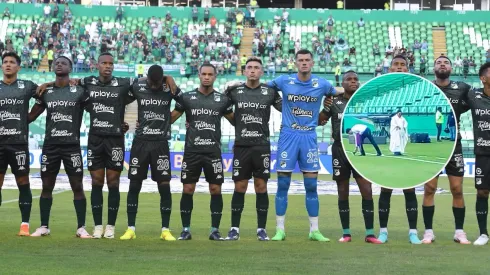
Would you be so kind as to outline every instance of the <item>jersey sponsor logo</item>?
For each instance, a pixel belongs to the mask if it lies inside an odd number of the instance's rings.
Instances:
[[[477,139],[477,144],[475,145],[482,147],[489,147],[490,145],[490,140],[484,140],[484,139],[480,137],[480,138]]]
[[[281,154],[281,158],[286,159],[288,156],[287,152],[285,151],[284,150]]]
[[[24,104],[24,100],[22,99],[10,98],[6,98],[4,99],[0,99],[0,106],[9,105],[19,105]]]
[[[5,128],[4,126],[0,126],[0,135],[20,135],[21,133],[22,132],[14,128]]]
[[[72,122],[72,115],[67,115],[57,112],[53,112],[51,115],[51,120],[54,122],[63,122],[61,121],[68,122]]]
[[[241,132],[241,137],[261,137],[264,135],[261,133],[258,132],[260,131],[250,131],[246,129],[243,129]]]
[[[247,108],[260,109],[266,109],[267,107],[267,105],[262,104],[254,102],[238,102],[238,108],[243,108],[243,109]]]
[[[290,94],[287,96],[288,100],[288,101],[295,102],[304,102],[308,103],[317,102],[319,98],[310,96],[302,95],[296,95]]]
[[[48,107],[48,108],[65,107],[72,107],[76,106],[76,102],[74,102],[63,100],[56,100],[54,101],[50,101],[46,103]]]
[[[51,131],[51,137],[66,137],[71,136],[74,134],[72,133],[71,133],[67,130],[58,130],[55,128],[54,127]]]
[[[147,106],[151,105],[160,106],[165,106],[169,105],[170,101],[168,100],[150,99],[141,99],[141,101],[140,101],[142,106]]]
[[[217,142],[215,142],[210,139],[203,139],[199,136],[194,139],[194,145],[199,146],[208,146],[213,145]]]
[[[458,104],[459,100],[459,99],[450,98],[450,103],[453,104]]]
[[[291,126],[292,129],[303,131],[310,131],[314,129],[314,127],[307,126],[303,126],[296,124],[298,123],[293,123]]]
[[[482,173],[481,167],[480,169],[479,167],[475,169],[477,170],[475,171],[476,173],[476,175],[481,175]]]
[[[490,122],[486,121],[478,121],[478,127],[480,130],[481,131],[489,131],[490,129]]]
[[[93,103],[93,108],[92,108],[95,113],[109,113],[114,114],[114,106],[107,106],[103,104],[99,103]]]
[[[146,125],[143,129],[143,134],[148,135],[163,135],[164,132],[159,129],[154,129],[150,128],[147,126]]]
[[[117,98],[118,96],[118,94],[117,93],[113,93],[99,90],[100,91],[91,91],[90,93],[90,97],[96,98],[100,97],[107,98]]]
[[[246,124],[262,124],[263,120],[261,117],[256,117],[249,114],[242,114],[241,122],[242,122]]]
[[[203,130],[208,130],[215,131],[216,125],[208,123],[204,121],[195,121],[195,128],[200,131]]]
[[[97,119],[97,118],[92,121],[92,127],[107,128],[113,127],[113,124],[111,124],[107,121],[102,121]]]
[[[147,121],[152,121],[156,120],[165,121],[165,115],[163,114],[159,114],[152,111],[144,111],[144,119],[149,120]]]
[[[202,109],[191,109],[191,114],[196,116],[205,115],[219,115],[219,112],[213,110],[201,108]]]
[[[475,109],[476,116],[477,115],[481,116],[486,115],[490,115],[490,109]]]
[[[302,109],[297,107],[294,107],[292,110],[292,114],[298,117],[308,117],[312,118],[313,116],[313,111],[307,110]]]
[[[1,112],[0,113],[0,118],[2,121],[11,120],[19,120],[20,122],[20,114],[16,113],[11,113],[7,111],[3,111]]]

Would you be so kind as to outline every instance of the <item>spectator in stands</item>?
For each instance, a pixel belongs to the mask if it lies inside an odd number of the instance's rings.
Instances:
[[[250,11],[251,23],[251,27],[255,28],[256,26],[256,12],[255,8],[252,8]]]
[[[407,58],[409,62],[409,69],[410,73],[414,74],[415,72],[415,58],[412,52],[410,50],[407,55]]]
[[[267,64],[267,75],[269,78],[272,73],[272,78],[275,78],[275,74],[276,70],[274,61],[271,58]]]
[[[245,10],[245,14],[244,12],[245,18],[245,25],[248,26],[250,25],[251,17],[251,12],[249,7],[248,6]]]
[[[379,46],[376,42],[373,46],[373,49],[372,54],[375,56],[380,56],[380,51]]]
[[[243,25],[244,14],[240,11],[238,12],[237,12],[235,16],[236,20],[237,27],[239,25]]]
[[[421,44],[418,40],[415,40],[412,48],[414,50],[412,51],[419,50],[420,50],[422,45]]]
[[[196,5],[193,5],[192,12],[192,19],[195,24],[198,20],[198,9]]]
[[[244,72],[247,59],[247,58],[245,54],[240,58],[241,67],[242,75]]]
[[[62,19],[67,20],[71,21],[72,17],[72,14],[70,9],[68,3],[65,3],[64,14],[64,18]]]
[[[33,70],[39,66],[39,58],[40,53],[37,45],[35,45],[33,50],[31,52],[32,70]]]
[[[59,17],[58,16],[59,11],[59,7],[57,2],[54,2],[52,17],[55,18]]]
[[[450,111],[448,116],[447,123],[447,128],[449,129],[450,137],[450,141],[454,141],[456,137],[456,124],[454,115],[452,111]]]
[[[297,53],[301,48],[301,44],[299,39],[298,38],[294,45],[295,50],[294,53]]]
[[[490,62],[490,47],[488,50],[487,48],[486,55],[486,62]]]
[[[43,9],[44,13],[44,17],[46,18],[50,18],[49,17],[51,14],[51,8],[49,4],[46,4]]]
[[[355,57],[356,53],[356,48],[355,47],[351,47],[349,50],[349,56],[354,55]]]
[[[286,22],[287,23],[288,23],[289,17],[289,12],[285,9],[283,9],[282,18],[282,20]]]
[[[341,0],[340,0],[336,2],[337,4],[337,9],[344,9],[344,2]]]
[[[421,44],[421,50],[427,50],[428,48],[428,44],[426,40],[424,40]]]
[[[232,23],[234,22],[235,16],[233,9],[230,8],[227,13],[227,22]]]
[[[374,77],[381,76],[382,74],[382,69],[383,71],[382,64],[380,63],[378,63],[375,68],[375,70]]]
[[[288,62],[287,65],[288,73],[291,74],[292,74],[295,66],[295,64],[292,57],[291,57]]]
[[[251,0],[250,2],[250,6],[253,7],[258,7],[258,4],[256,0]]]
[[[119,3],[119,5],[116,10],[116,21],[122,22],[124,10],[121,3]]]
[[[420,59],[420,75],[424,77],[425,77],[426,73],[426,68],[427,60],[426,60],[424,55],[422,55]]]
[[[327,31],[330,33],[332,33],[335,22],[335,21],[332,16],[331,14],[327,20]]]
[[[173,27],[172,28],[173,32],[173,36],[175,37],[178,36],[179,32],[179,27],[177,22],[175,22]]]
[[[336,65],[334,69],[334,73],[336,82],[336,86],[338,87],[340,86],[340,82],[341,68],[339,63],[337,62],[334,64]]]
[[[351,64],[350,60],[348,58],[344,58],[344,60],[342,64],[344,68],[344,71],[346,71],[350,70]]]
[[[461,76],[462,71],[463,61],[460,56],[456,56],[458,57],[454,60],[454,66],[455,70],[454,71],[455,73],[460,75]]]
[[[386,1],[384,5],[384,10],[390,10],[390,1]]]
[[[470,69],[474,72],[476,71],[476,63],[473,58],[473,56],[470,56],[469,61],[469,65]]]
[[[388,55],[392,55],[394,50],[393,49],[390,43],[389,46],[388,44],[385,50],[385,54]]]
[[[444,121],[444,116],[442,113],[442,109],[441,107],[437,107],[435,117],[437,132],[437,140],[438,142],[442,142],[441,138],[440,138],[442,130],[442,125]]]
[[[383,74],[389,73],[388,72],[388,70],[391,65],[391,57],[390,59],[388,53],[383,60]]]
[[[4,18],[9,18],[10,20],[10,14],[11,14],[9,9],[8,8],[7,6],[4,10],[3,17]]]
[[[54,55],[53,46],[51,43],[49,46],[48,44],[47,58],[48,62],[49,72],[53,71],[52,70],[52,66],[54,58]]]
[[[365,23],[363,20],[362,16],[359,21],[358,20],[357,24],[359,28],[364,27]]]
[[[5,46],[4,43],[0,40],[0,54],[4,55],[3,54],[5,50]]]
[[[466,58],[468,57],[464,57],[462,64],[463,62],[463,75],[464,79],[467,79],[467,75],[468,77],[470,63],[468,59]]]
[[[210,16],[210,11],[208,7],[206,7],[204,11],[204,22],[207,24],[209,22]]]
[[[323,33],[324,31],[324,23],[322,19],[323,18],[319,18],[317,21],[317,27],[318,33]]]

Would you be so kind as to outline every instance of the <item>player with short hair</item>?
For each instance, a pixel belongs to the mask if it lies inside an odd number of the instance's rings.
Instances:
[[[415,191],[415,188],[403,189],[405,200],[405,206],[409,227],[409,242],[413,244],[420,244],[422,243],[417,234],[417,228],[418,208],[417,199]],[[378,238],[382,243],[386,243],[388,239],[388,232],[387,228],[389,216],[391,196],[393,189],[381,188],[378,206],[379,215],[380,231]],[[397,55],[392,59],[390,69],[389,68],[390,73],[397,72],[408,72],[408,61],[403,55]]]
[[[282,99],[278,92],[260,83],[260,79],[263,74],[263,65],[261,60],[255,57],[251,57],[246,61],[244,74],[247,78],[246,83],[225,91],[234,106],[235,134],[233,169],[233,179],[235,183],[235,187],[231,203],[231,227],[226,240],[238,240],[241,215],[244,208],[245,195],[249,181],[253,176],[256,195],[257,229],[257,237],[261,242],[270,240],[265,230],[269,205],[269,199],[267,191],[267,182],[270,177],[270,143],[269,122],[272,105],[278,111],[282,111]]]
[[[91,202],[94,225],[93,239],[105,238],[114,239],[115,226],[120,204],[120,194],[119,189],[120,177],[123,166],[125,145],[123,136],[129,127],[124,123],[125,105],[129,103],[128,99],[131,86],[133,82],[133,78],[114,77],[112,74],[114,69],[114,58],[111,53],[106,52],[99,55],[96,66],[99,72],[99,76],[90,76],[80,79],[75,79],[71,81],[83,87],[89,96],[87,110],[90,115],[90,127],[87,150],[87,164],[92,180]],[[102,217],[103,207],[103,192],[104,180],[108,184],[108,218],[107,225],[104,232]],[[47,85],[54,85],[50,82],[41,86],[39,94],[44,93]]]
[[[341,220],[343,235],[338,242],[351,242],[350,219],[349,194],[349,181],[351,173],[357,183],[362,196],[362,211],[364,218],[366,233],[365,242],[377,244],[381,243],[376,237],[374,233],[374,205],[372,195],[371,183],[362,177],[352,166],[346,156],[341,144],[342,118],[346,106],[349,100],[360,86],[358,75],[355,71],[350,70],[344,73],[342,79],[342,86],[344,89],[344,94],[333,97],[333,104],[324,108],[320,114],[319,123],[323,125],[330,119],[332,120],[332,137],[334,140],[332,147],[332,154],[333,180],[337,182],[339,200],[338,198],[339,215]]]
[[[466,235],[463,229],[465,217],[465,206],[463,192],[464,162],[461,138],[461,134],[458,132],[455,150],[448,164],[445,168],[447,176],[449,180],[450,188],[453,198],[452,209],[455,222],[455,228],[454,241],[463,244],[471,244]],[[432,83],[436,84],[449,99],[454,110],[459,130],[459,123],[461,115],[470,109],[460,98],[469,92],[471,86],[463,82],[455,81],[451,81],[450,78],[452,71],[452,61],[446,56],[440,56],[434,62],[434,71],[436,78]],[[435,241],[435,236],[433,232],[433,218],[435,210],[434,199],[435,192],[436,193],[439,175],[425,184],[424,189],[424,197],[422,206],[425,229],[423,243],[429,244]]]
[[[311,70],[314,64],[313,55],[310,50],[298,50],[295,56],[298,73],[293,75],[283,75],[269,82],[268,86],[278,91],[282,91],[283,102],[282,107],[282,123],[278,146],[278,160],[279,167],[276,169],[278,173],[278,187],[275,200],[277,231],[272,240],[277,241],[285,240],[286,236],[284,223],[288,203],[287,199],[289,187],[291,182],[291,174],[298,162],[304,177],[304,184],[306,193],[305,201],[310,223],[309,239],[316,241],[330,241],[324,237],[318,229],[318,223],[319,205],[317,189],[317,182],[318,172],[320,168],[318,152],[316,129],[323,97],[338,94],[333,86],[326,80],[312,74]]]
[[[490,61],[480,67],[479,72],[479,76],[484,88],[470,90],[462,99],[469,106],[471,110],[473,125],[475,164],[475,187],[477,190],[476,209],[476,213],[480,234],[479,238],[474,243],[474,245],[484,245],[488,243],[489,239],[489,235],[487,229],[488,203],[490,184]]]
[[[210,208],[211,212],[211,233],[208,239],[218,241],[223,240],[219,231],[223,205],[223,200],[221,192],[221,186],[224,181],[221,150],[221,120],[223,116],[233,125],[233,111],[231,102],[227,96],[216,91],[213,87],[217,74],[216,68],[209,63],[205,63],[199,67],[200,87],[190,92],[180,93],[176,98],[177,102],[175,108],[177,115],[172,117],[172,122],[176,121],[185,111],[188,127],[186,133],[186,140],[181,175],[181,180],[183,184],[183,192],[180,204],[183,230],[178,240],[188,240],[192,238],[190,228],[193,205],[193,196],[196,185],[203,170],[206,180],[209,184],[209,189],[211,196]]]
[[[21,80],[17,78],[21,67],[21,58],[14,52],[8,52],[2,55],[2,66],[3,78],[0,82],[0,157],[0,206],[2,203],[1,188],[3,184],[6,171],[9,164],[19,190],[19,195],[18,200],[22,221],[18,235],[21,236],[29,236],[29,225],[32,203],[32,196],[29,179],[29,171],[30,157],[28,145],[28,124],[29,100],[35,96],[37,85],[30,81]]]
[[[165,76],[162,67],[158,65],[152,65],[148,71],[148,76],[146,79],[142,78],[133,84],[130,101],[137,100],[138,106],[138,127],[132,145],[130,159],[130,166],[128,174],[130,181],[129,191],[127,197],[128,230],[119,238],[122,240],[136,239],[135,228],[136,217],[138,206],[139,194],[141,190],[143,182],[147,177],[149,165],[151,169],[151,177],[153,181],[157,182],[160,199],[160,211],[162,223],[161,239],[167,241],[176,241],[170,232],[169,227],[172,205],[172,200],[170,186],[171,174],[169,142],[171,135],[170,129],[171,125],[171,116],[175,115],[177,111],[170,112],[171,102],[174,96],[167,85],[169,76]]]
[[[83,170],[80,146],[80,129],[84,107],[87,105],[88,96],[83,88],[79,86],[70,86],[69,74],[72,70],[72,61],[63,55],[54,60],[54,70],[56,77],[54,85],[47,88],[45,93],[39,98],[29,114],[29,122],[33,121],[47,109],[44,145],[42,149],[41,170],[41,177],[43,185],[40,201],[41,226],[30,236],[35,237],[50,235],[49,223],[50,213],[53,200],[52,195],[62,160],[74,195],[74,204],[78,223],[76,236],[80,238],[92,238],[85,229],[86,207],[86,200],[83,188]]]

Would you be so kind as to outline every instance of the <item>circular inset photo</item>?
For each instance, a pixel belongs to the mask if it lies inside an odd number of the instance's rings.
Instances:
[[[355,170],[362,176],[373,183],[389,189],[403,189],[416,187],[425,183],[440,173],[448,163],[456,145],[455,134],[457,130],[454,111],[448,99],[436,85],[424,78],[406,73],[390,73],[373,79],[362,86],[352,95],[345,109],[342,121],[342,145],[348,159]]]

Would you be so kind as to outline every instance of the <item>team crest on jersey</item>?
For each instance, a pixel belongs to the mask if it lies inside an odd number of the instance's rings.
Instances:
[[[71,93],[75,93],[77,90],[76,86],[70,86],[70,91]]]
[[[97,80],[94,78],[92,78],[91,83],[92,85],[96,85],[97,84]]]
[[[318,86],[318,79],[312,79],[312,86],[313,88],[317,88]]]
[[[118,86],[118,80],[115,78],[113,78],[111,82],[111,86]]]
[[[218,95],[214,95],[214,101],[216,102],[220,102],[221,100],[220,96]]]
[[[24,81],[18,81],[18,88],[20,89],[24,89],[25,87]]]
[[[261,90],[261,94],[263,95],[267,95],[268,93],[268,88],[266,87],[262,87]]]
[[[458,84],[454,82],[452,83],[451,84],[451,89],[458,89]]]

